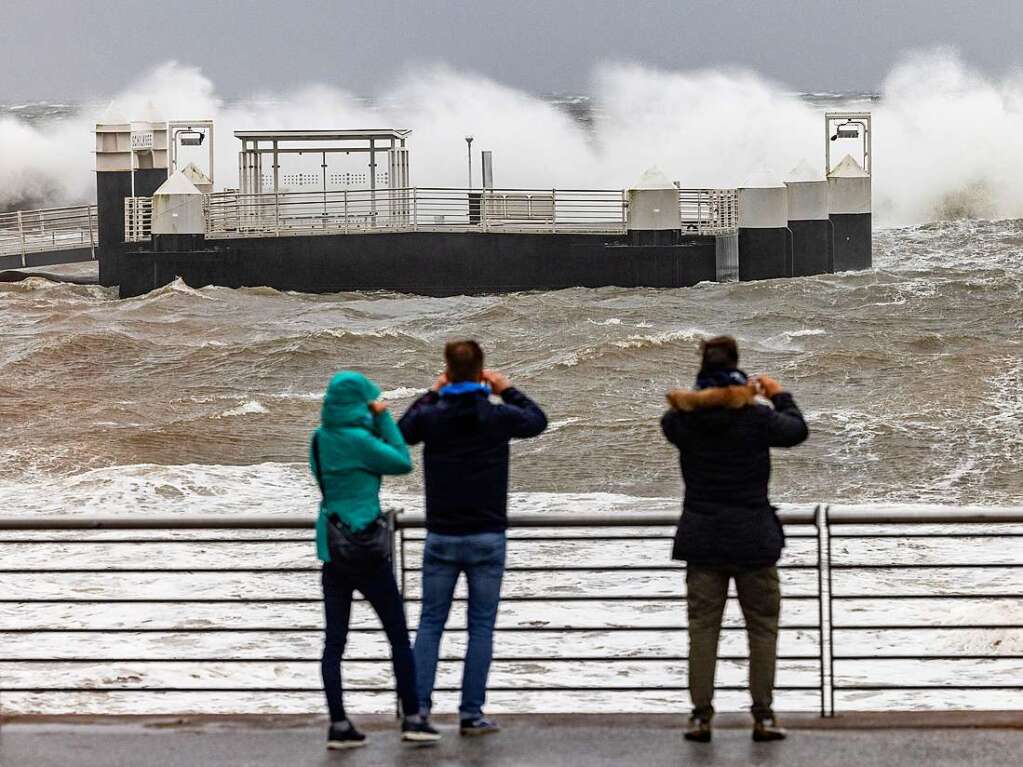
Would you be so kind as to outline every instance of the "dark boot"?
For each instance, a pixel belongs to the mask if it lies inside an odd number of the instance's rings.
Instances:
[[[711,720],[697,717],[692,717],[689,721],[689,725],[687,730],[684,735],[685,739],[694,742],[707,743],[711,741],[712,737]]]
[[[752,739],[756,742],[766,742],[777,741],[786,739],[787,733],[777,723],[775,719],[772,717],[758,720],[755,722],[752,733]]]

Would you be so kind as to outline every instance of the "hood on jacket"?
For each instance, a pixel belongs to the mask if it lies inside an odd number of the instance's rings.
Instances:
[[[723,408],[728,409],[738,409],[755,404],[757,394],[755,386],[751,384],[745,384],[694,390],[676,389],[671,391],[666,395],[669,403],[674,409],[685,412]]]
[[[321,424],[327,428],[337,428],[349,426],[362,426],[370,429],[373,422],[372,415],[368,408],[368,403],[377,399],[381,392],[380,388],[363,374],[355,371],[342,371],[334,375],[328,386],[324,399],[321,412]]]

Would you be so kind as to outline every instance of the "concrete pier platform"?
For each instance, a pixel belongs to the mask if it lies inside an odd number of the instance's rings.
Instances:
[[[791,736],[785,743],[752,744],[746,717],[720,716],[713,744],[692,744],[682,739],[682,716],[585,715],[501,716],[502,733],[481,738],[460,738],[452,719],[437,720],[445,738],[439,745],[419,748],[400,745],[394,720],[383,717],[363,717],[356,720],[370,737],[367,747],[343,752],[326,752],[324,721],[309,717],[82,717],[9,719],[0,724],[0,764],[12,767],[193,767],[204,765],[223,767],[298,767],[326,765],[379,765],[465,767],[599,767],[680,765],[820,767],[835,765],[863,767],[894,767],[925,764],[929,767],[1006,765],[1023,751],[1023,712],[925,712],[845,715],[827,720],[808,715],[784,717]]]

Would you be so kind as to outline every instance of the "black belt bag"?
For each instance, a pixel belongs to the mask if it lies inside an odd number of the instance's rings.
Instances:
[[[383,516],[378,517],[365,528],[355,532],[336,517],[329,516],[327,525],[328,547],[332,563],[346,570],[363,572],[376,569],[389,563],[391,559],[391,547],[392,535],[390,526]]]
[[[353,572],[367,572],[389,564],[392,558],[393,531],[390,516],[380,515],[364,529],[356,531],[352,529],[335,516],[327,516],[327,542],[331,563],[341,569]],[[317,472],[317,480],[322,494],[325,498],[317,435],[313,440],[313,451]]]

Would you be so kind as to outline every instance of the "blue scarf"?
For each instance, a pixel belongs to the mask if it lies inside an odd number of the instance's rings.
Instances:
[[[447,384],[438,391],[441,397],[454,396],[470,393],[481,392],[488,396],[492,392],[488,385],[481,383],[466,381]]]
[[[697,375],[695,388],[699,390],[716,387],[724,387],[740,385],[746,385],[748,382],[748,377],[742,370],[736,369],[730,369],[728,370],[702,371]]]

